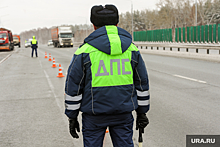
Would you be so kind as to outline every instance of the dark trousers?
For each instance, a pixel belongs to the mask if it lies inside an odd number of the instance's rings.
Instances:
[[[32,48],[32,58],[33,56],[34,50],[37,58],[38,57],[37,52],[37,48]]]
[[[83,137],[84,147],[102,147],[105,134],[107,127],[109,127],[109,131],[113,145],[115,147],[134,147],[133,140],[132,141],[133,131],[133,121],[134,121],[132,113],[123,114],[111,115],[101,115],[97,116],[85,114],[83,112],[82,117],[82,127]]]

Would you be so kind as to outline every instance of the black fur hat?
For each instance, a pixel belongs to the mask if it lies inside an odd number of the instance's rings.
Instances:
[[[119,20],[118,12],[117,8],[113,5],[105,5],[105,7],[104,7],[101,5],[97,6],[93,6],[91,10],[91,15],[90,20],[95,26],[100,27],[107,25],[114,25],[118,24]]]

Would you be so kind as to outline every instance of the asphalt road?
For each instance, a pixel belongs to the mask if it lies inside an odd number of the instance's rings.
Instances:
[[[82,137],[80,132],[80,140],[72,139],[68,131],[68,122],[67,118],[64,114],[64,90],[65,78],[57,78],[58,72],[58,68],[51,68],[53,63],[44,58],[45,52],[50,53],[55,58],[56,62],[61,64],[63,68],[63,73],[66,77],[66,72],[74,52],[77,48],[56,48],[44,46],[39,46],[38,52],[40,56],[31,58],[31,48],[16,48],[11,52],[0,52],[0,112],[0,147],[30,147],[65,147],[69,146],[78,147],[82,147]],[[220,67],[219,63],[199,60],[162,56],[156,55],[142,54],[148,70],[150,81],[151,108],[148,114],[150,120],[150,124],[145,130],[143,147],[185,147],[186,135],[219,135],[220,129],[220,99]],[[104,147],[111,147],[112,145],[108,132],[104,141]],[[137,139],[138,133],[135,129],[133,139],[136,147],[138,146]],[[10,55],[3,63],[1,61],[9,55]]]

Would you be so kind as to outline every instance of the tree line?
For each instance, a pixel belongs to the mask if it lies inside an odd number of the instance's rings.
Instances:
[[[141,11],[137,10],[136,9],[133,13],[133,30],[136,31],[150,30],[170,28],[186,27],[190,26],[203,25],[207,25],[220,22],[220,0],[196,0],[198,2],[196,3],[195,4],[195,0],[182,0],[183,1],[175,0],[161,0],[156,4],[157,8],[153,10],[146,9]],[[130,12],[128,12],[120,14],[120,21],[119,26],[131,32],[132,20],[132,16]],[[196,20],[196,9],[197,11],[197,23]]]
[[[220,0],[196,0],[197,2],[196,4],[194,0],[181,0],[183,1],[175,0],[160,0],[156,5],[156,9],[150,10],[151,9],[139,10],[134,10],[133,15],[133,31],[154,30],[156,29],[175,28],[192,26],[201,25],[207,25],[216,23],[220,23]],[[45,44],[52,38],[50,32],[51,28],[38,28],[38,29],[26,31],[20,34],[23,42],[27,39],[35,35],[38,39],[40,43]],[[92,25],[83,24],[81,25],[67,25],[71,26],[75,35],[75,42],[82,42],[86,36],[88,36],[93,30]],[[126,30],[130,33],[132,33],[132,12],[126,12],[119,15],[119,27],[120,27]],[[196,20],[196,11],[197,13],[197,23]],[[61,25],[64,26],[66,25]]]

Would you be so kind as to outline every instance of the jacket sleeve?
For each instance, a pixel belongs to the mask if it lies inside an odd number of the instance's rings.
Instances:
[[[72,59],[71,63],[69,67],[67,76],[66,80],[65,89],[65,114],[70,118],[76,118],[78,115],[81,103],[83,89],[84,87],[84,70],[82,58],[82,54],[78,55],[74,55]]]
[[[138,108],[136,110],[137,113],[147,113],[149,111],[150,105],[150,100],[149,87],[149,83],[148,76],[145,64],[139,51],[137,52],[136,65],[134,69],[134,81],[135,87],[137,94]]]

